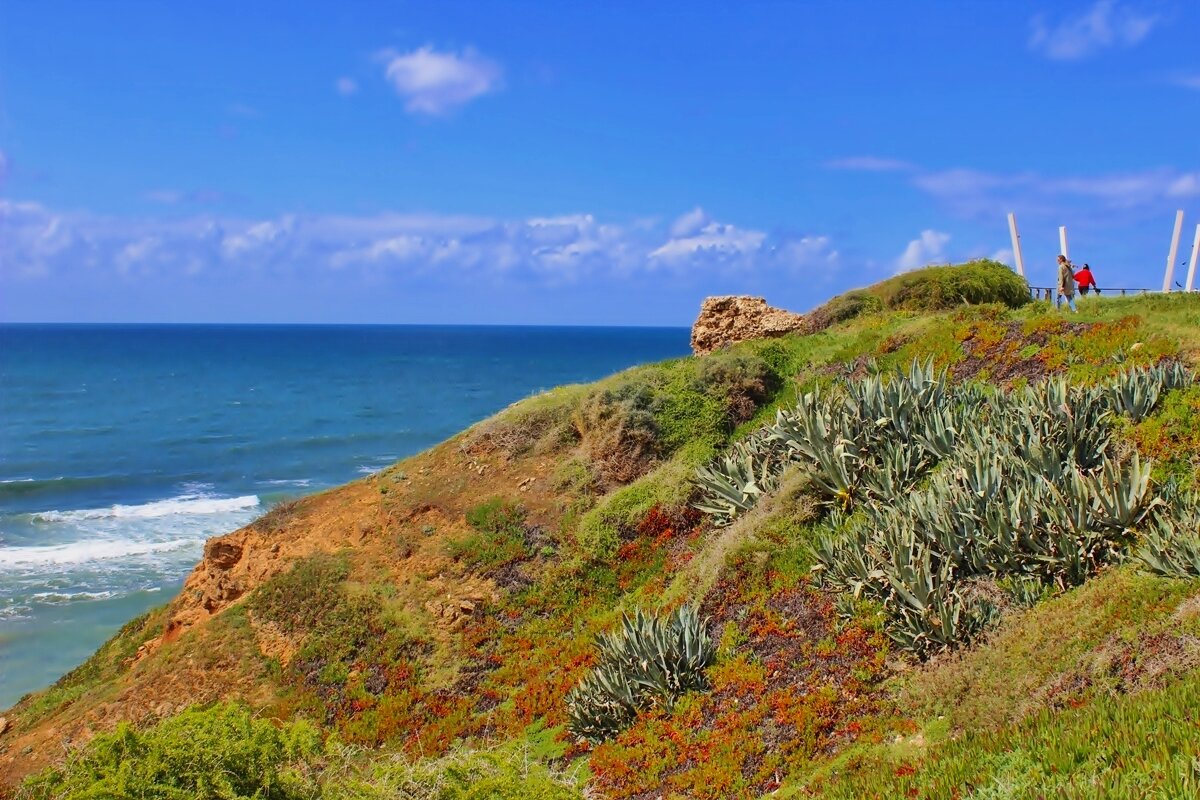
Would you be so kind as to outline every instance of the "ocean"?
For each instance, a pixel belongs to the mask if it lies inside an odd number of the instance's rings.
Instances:
[[[688,354],[688,330],[673,328],[585,328],[437,326],[0,325],[0,710],[28,692],[48,685],[84,660],[126,621],[172,598],[202,553],[203,540],[241,527],[276,503],[355,479],[436,444],[515,401],[559,384],[594,380],[626,367]]]

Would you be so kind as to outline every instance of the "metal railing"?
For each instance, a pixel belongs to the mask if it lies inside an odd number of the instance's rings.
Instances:
[[[1126,296],[1130,294],[1138,295],[1142,294],[1161,293],[1161,290],[1141,288],[1101,287],[1093,291],[1102,297],[1106,294],[1110,296]],[[1043,299],[1052,300],[1057,291],[1056,287],[1042,287],[1030,286],[1030,292],[1035,300]],[[1184,292],[1181,288],[1178,293]],[[1082,294],[1077,290],[1076,294]]]

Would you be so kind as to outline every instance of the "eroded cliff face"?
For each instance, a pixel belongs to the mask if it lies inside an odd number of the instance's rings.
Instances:
[[[509,460],[502,451],[466,447],[453,439],[382,472],[278,508],[240,530],[208,540],[202,558],[170,605],[154,613],[155,629],[116,665],[114,674],[76,698],[54,702],[52,710],[37,710],[35,695],[4,712],[0,728],[0,798],[23,777],[61,757],[64,742],[78,745],[126,720],[139,725],[178,712],[193,704],[240,698],[259,708],[277,702],[278,681],[262,670],[263,658],[272,658],[285,667],[296,652],[299,638],[247,614],[248,625],[211,625],[248,598],[255,589],[314,553],[348,552],[356,578],[386,582],[395,587],[393,602],[427,627],[429,641],[444,646],[485,607],[498,601],[502,591],[492,579],[472,574],[447,554],[447,543],[469,532],[464,512],[492,496],[518,497],[527,509],[529,524],[551,528],[557,522],[557,499],[550,476],[558,462],[542,455]]]
[[[700,314],[693,326],[691,336],[691,345],[695,354],[702,355],[735,343],[753,339],[777,337],[796,331],[806,333],[811,331],[813,323],[809,315],[798,314],[769,306],[764,298],[748,296],[718,296],[706,298],[702,304]]]

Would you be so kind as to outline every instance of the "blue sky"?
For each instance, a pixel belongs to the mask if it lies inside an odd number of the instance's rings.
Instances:
[[[1016,211],[1032,283],[1050,283],[1059,225],[1068,225],[1073,259],[1092,263],[1101,285],[1160,286],[1176,208],[1187,212],[1178,262],[1187,259],[1200,211],[1200,6],[1192,0],[1069,2],[428,3],[0,2],[0,321],[432,322],[687,325],[706,294],[749,293],[800,311],[839,291],[921,265],[989,256],[1012,261],[1005,212]]]

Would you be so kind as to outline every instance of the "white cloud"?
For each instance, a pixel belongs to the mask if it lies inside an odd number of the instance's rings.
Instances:
[[[914,185],[923,191],[950,204],[957,213],[990,219],[1015,209],[1028,209],[1056,213],[1075,204],[1092,212],[1119,212],[1137,208],[1150,208],[1172,205],[1180,199],[1200,195],[1200,171],[1189,172],[1173,168],[1156,168],[1137,172],[1115,173],[1087,176],[1046,176],[1034,172],[1002,173],[957,168],[945,170],[921,172],[913,178]]]
[[[988,257],[990,260],[1006,264],[1013,264],[1015,256],[1011,247],[1005,247],[994,252]]]
[[[833,169],[874,172],[901,171],[909,171],[915,167],[909,162],[897,159],[869,156],[856,156],[832,160],[826,163],[827,167]]]
[[[359,88],[358,84],[354,79],[347,77],[339,77],[335,83],[336,92],[344,96],[349,96],[357,93]]]
[[[1170,183],[1166,190],[1167,196],[1175,198],[1191,197],[1200,195],[1200,171],[1187,174],[1181,175]]]
[[[714,258],[729,261],[736,260],[741,256],[751,254],[760,249],[766,239],[766,234],[759,231],[743,229],[713,221],[709,222],[683,236],[674,236],[649,254],[649,259],[672,263],[695,261],[698,257],[706,259]],[[672,230],[679,229],[678,220]]]
[[[945,254],[944,248],[951,238],[950,234],[928,229],[921,232],[920,237],[910,241],[896,263],[897,270],[901,272],[929,265],[935,263],[946,263],[948,259]]]
[[[425,275],[451,283],[503,280],[550,285],[579,281],[590,276],[622,278],[666,268],[689,274],[777,274],[781,270],[829,270],[838,267],[838,255],[828,236],[774,236],[705,218],[698,228],[637,220],[626,224],[604,222],[586,213],[507,220],[457,215],[287,215],[266,219],[219,218],[207,215],[167,219],[142,219],[58,214],[38,204],[0,201],[0,223],[4,228],[0,265],[8,275],[73,275],[82,269],[132,280],[143,276],[211,273],[235,280],[238,273],[282,274],[361,273],[377,279],[403,281]]]
[[[1174,85],[1189,89],[1200,90],[1200,74],[1192,74],[1190,75],[1176,75],[1171,81]]]
[[[411,52],[402,54],[389,50],[380,54],[385,63],[385,75],[397,93],[405,99],[405,109],[412,113],[435,116],[444,114],[501,87],[502,71],[498,64],[470,48],[458,53],[436,51],[430,44]]]
[[[263,255],[275,248],[286,244],[295,228],[296,218],[288,214],[277,221],[265,221],[252,224],[240,233],[226,235],[222,240],[221,247],[227,257],[234,258],[251,254]]]
[[[0,184],[4,181],[7,176],[9,167],[9,160],[6,154],[3,150],[0,150]]]
[[[1140,14],[1111,0],[1099,0],[1082,15],[1064,18],[1053,26],[1048,25],[1044,15],[1039,15],[1031,21],[1032,32],[1028,43],[1030,48],[1054,60],[1079,60],[1111,47],[1130,47],[1142,41],[1159,21],[1157,16]]]
[[[702,208],[698,207],[679,216],[672,224],[670,232],[673,237],[686,237],[695,235],[707,224],[711,221],[709,216]]]
[[[778,247],[777,252],[782,263],[789,266],[804,268],[814,267],[835,268],[840,264],[840,253],[832,247],[832,242],[829,236],[806,236],[796,240],[786,242]]]

